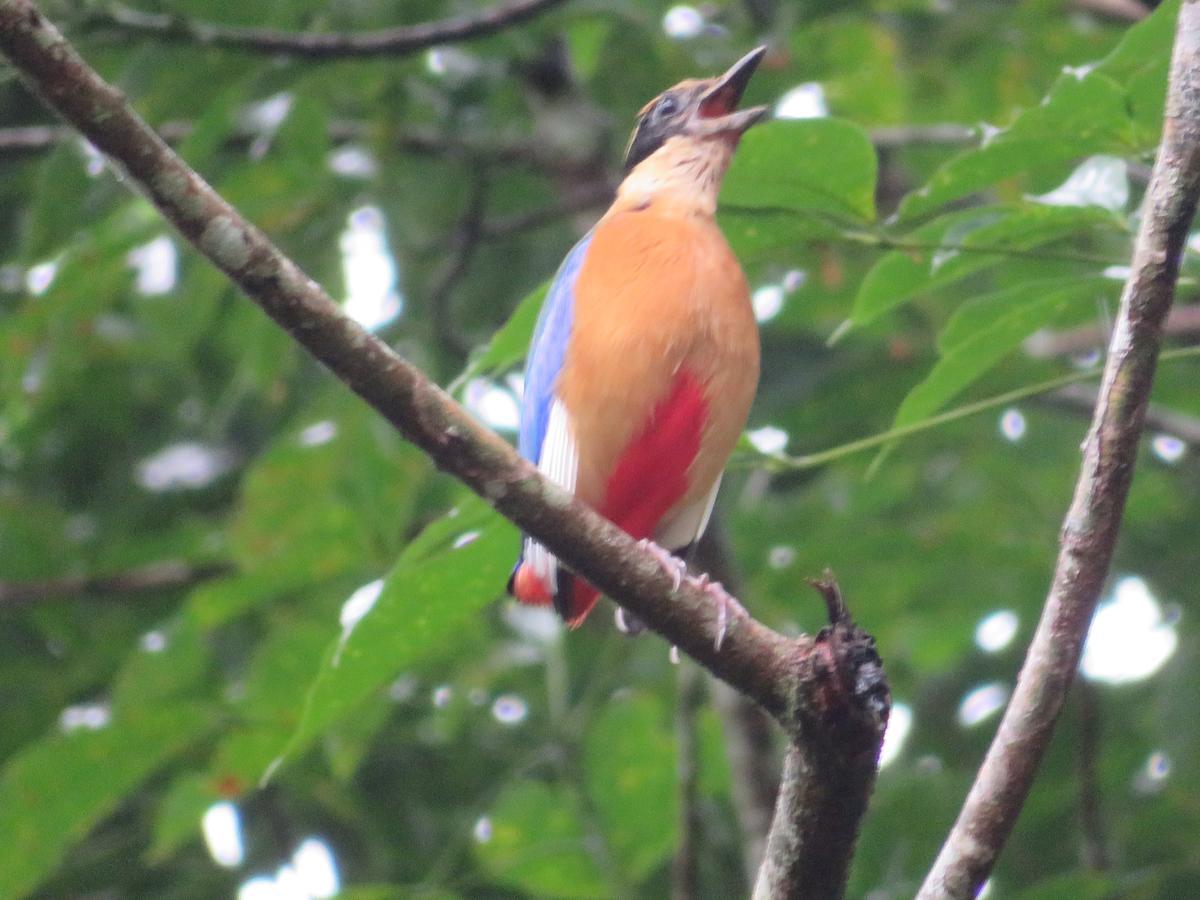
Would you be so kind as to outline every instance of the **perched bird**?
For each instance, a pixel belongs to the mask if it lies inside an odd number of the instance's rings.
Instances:
[[[718,78],[683,81],[642,108],[624,160],[626,175],[609,210],[567,256],[551,285],[539,317],[525,370],[518,450],[546,476],[579,497],[633,537],[648,542],[678,579],[683,565],[667,551],[686,551],[704,533],[726,463],[746,422],[759,376],[759,338],[744,274],[714,219],[720,185],[742,133],[767,115],[765,106],[738,110],[737,105],[766,48],[752,50]],[[508,590],[524,604],[553,605],[570,627],[579,626],[597,601],[598,590],[563,567],[543,545],[526,536]],[[728,596],[715,585],[723,622]]]

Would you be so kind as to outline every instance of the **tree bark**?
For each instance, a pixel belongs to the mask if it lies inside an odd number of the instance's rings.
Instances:
[[[1172,304],[1185,240],[1200,196],[1200,3],[1190,0],[1181,6],[1174,47],[1163,134],[1145,204],[1091,428],[1083,448],[1083,463],[1072,502],[1063,525],[1059,558],[1039,625],[1031,643],[1012,698],[958,818],[919,893],[920,900],[974,897],[985,883],[1025,801],[1075,673],[1091,618],[1107,574],[1132,477],[1165,322]]]

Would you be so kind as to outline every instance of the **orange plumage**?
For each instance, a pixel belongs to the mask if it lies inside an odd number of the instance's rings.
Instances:
[[[720,182],[742,131],[763,115],[761,110],[732,111],[761,53],[757,51],[717,80],[681,84],[647,107],[629,151],[633,165],[612,206],[564,266],[547,301],[527,368],[521,449],[549,475],[635,537],[649,538],[671,551],[691,545],[703,532],[721,474],[746,420],[757,384],[759,365],[758,335],[745,278],[714,218]],[[519,600],[532,603],[554,602],[570,625],[579,625],[595,603],[596,589],[565,572],[536,542],[529,542],[510,586]],[[680,114],[663,124],[648,118],[668,97]]]

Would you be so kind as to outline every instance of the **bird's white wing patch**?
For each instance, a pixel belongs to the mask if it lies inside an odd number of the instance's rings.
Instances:
[[[668,520],[661,523],[654,536],[656,543],[668,550],[677,550],[687,546],[700,538],[706,529],[714,507],[721,481],[719,476],[709,493],[687,507],[682,509]]]
[[[546,432],[538,462],[538,469],[549,479],[569,492],[574,492],[578,470],[578,450],[570,417],[560,400],[555,399],[552,403]],[[558,561],[543,545],[532,539],[527,539],[525,553],[526,559],[540,579],[553,591],[556,584]]]

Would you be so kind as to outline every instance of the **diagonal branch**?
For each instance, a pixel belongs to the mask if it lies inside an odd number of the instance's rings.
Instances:
[[[311,60],[358,58],[385,55],[393,58],[412,54],[434,46],[488,36],[531,19],[559,4],[564,0],[515,0],[509,3],[473,14],[436,21],[358,33],[298,33],[266,28],[223,25],[200,21],[177,15],[145,12],[114,3],[90,16],[86,25],[96,29],[112,28],[127,33],[165,41],[187,42],[203,46],[247,52],[299,57]]]
[[[1136,455],[1166,320],[1172,304],[1185,241],[1200,195],[1200,2],[1190,0],[1181,5],[1173,55],[1163,135],[1143,209],[1143,214],[1090,432],[1084,445],[1082,470],[1062,529],[1060,554],[1042,617],[1029,649],[1011,701],[958,818],[918,896],[921,900],[974,897],[987,879],[1026,798],[1076,670],[1087,630],[1109,567],[1136,460]]]

